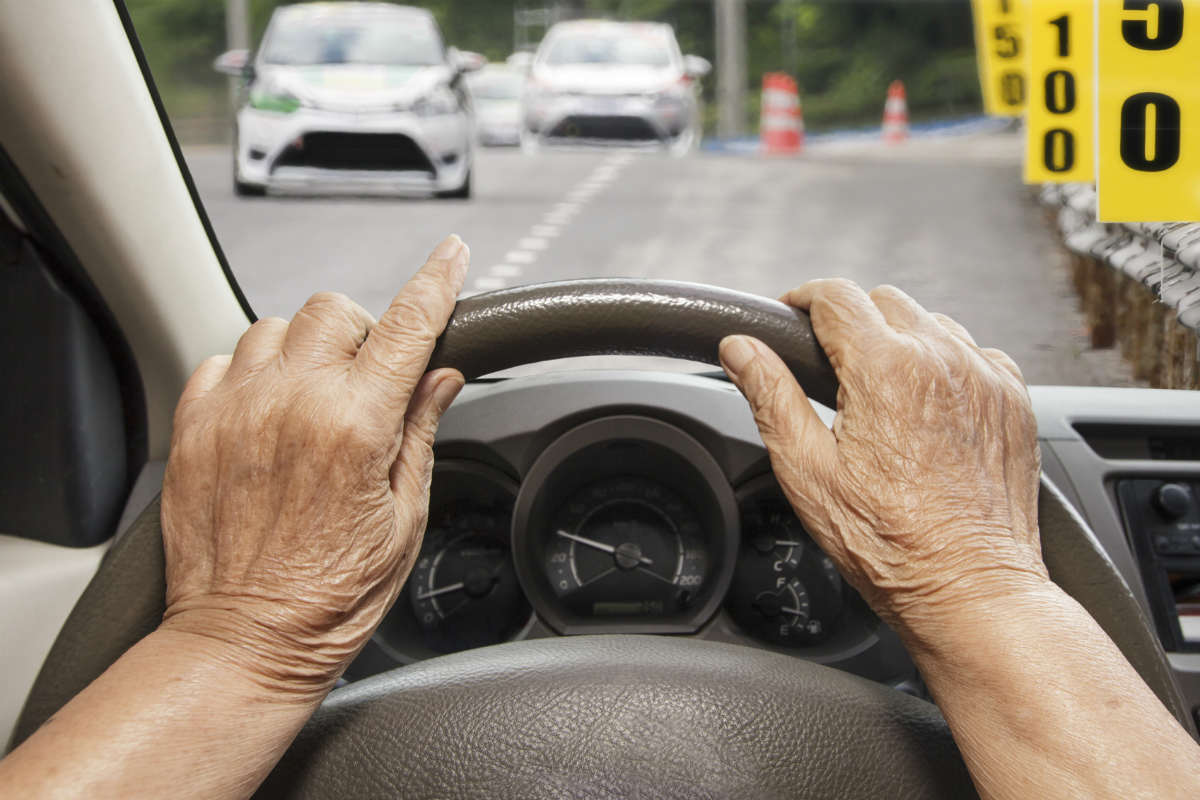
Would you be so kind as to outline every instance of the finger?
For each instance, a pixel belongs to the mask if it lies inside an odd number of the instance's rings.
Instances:
[[[439,421],[464,385],[463,376],[455,369],[441,369],[426,374],[417,385],[405,416],[404,427],[399,453],[391,469],[391,486],[396,499],[407,507],[427,504],[433,464],[433,445]]]
[[[1003,351],[993,348],[985,348],[980,351],[984,357],[1001,370],[1015,378],[1020,384],[1025,385],[1025,381],[1022,371],[1015,361]]]
[[[836,371],[840,370],[854,354],[864,351],[870,343],[890,334],[891,330],[880,311],[860,287],[850,281],[842,279],[822,279],[809,282],[787,293],[782,299],[787,304],[808,312],[811,318],[814,333]]]
[[[782,360],[762,342],[748,336],[730,336],[721,341],[719,353],[722,365],[749,403],[777,476],[786,490],[802,486],[828,488],[834,480],[837,456],[837,443],[832,433],[823,423],[801,388]],[[797,507],[796,511],[806,523],[819,509]],[[800,497],[814,498],[810,490],[797,493]]]
[[[216,355],[208,358],[199,365],[185,385],[176,408],[174,419],[174,427],[177,432],[188,409],[210,392],[224,377],[231,363],[231,355]]]
[[[232,377],[240,377],[257,371],[265,365],[277,359],[282,351],[283,344],[289,325],[285,320],[275,317],[266,317],[258,320],[245,331],[237,344],[228,369],[228,374]]]
[[[400,292],[374,328],[359,352],[355,364],[357,371],[377,383],[395,409],[402,410],[407,407],[410,395],[425,370],[437,338],[444,329],[463,284],[469,261],[469,249],[457,236],[451,235],[438,246],[424,265]]]
[[[871,290],[868,295],[889,325],[897,331],[914,332],[930,327],[933,323],[928,312],[911,297],[896,287],[889,285],[881,285]]]
[[[283,344],[284,359],[319,365],[354,359],[375,322],[373,317],[364,309],[345,295],[334,292],[320,292],[312,296],[297,313],[288,327]]]
[[[934,312],[931,316],[939,325],[949,333],[973,348],[978,348],[975,340],[965,327],[945,314]]]

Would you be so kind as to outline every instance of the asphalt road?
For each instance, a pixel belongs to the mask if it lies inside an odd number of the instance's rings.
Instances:
[[[189,149],[188,160],[220,241],[256,313],[290,317],[310,294],[326,288],[345,292],[377,315],[434,244],[451,231],[463,236],[473,251],[467,291],[578,277],[638,276],[705,282],[772,296],[813,277],[846,276],[867,287],[886,282],[905,289],[928,308],[944,312],[963,322],[981,344],[1003,348],[1017,360],[1031,383],[1129,385],[1128,370],[1112,352],[1088,352],[1084,330],[1052,232],[1019,179],[1018,139],[1009,133],[915,140],[894,148],[861,141],[820,143],[795,160],[705,153],[681,159],[619,152],[571,152],[527,156],[515,151],[482,150],[476,165],[476,197],[469,201],[382,198],[234,197],[230,183],[230,154],[223,148]]]

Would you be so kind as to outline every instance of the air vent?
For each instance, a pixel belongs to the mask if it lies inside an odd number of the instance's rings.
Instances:
[[[1098,455],[1108,460],[1133,460],[1200,461],[1200,427],[1189,426],[1159,427],[1135,425],[1121,425],[1097,423],[1075,424],[1075,429]]]

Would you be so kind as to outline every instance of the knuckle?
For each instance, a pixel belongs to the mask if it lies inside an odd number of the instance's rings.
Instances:
[[[349,297],[342,293],[333,291],[321,291],[315,293],[306,301],[305,305],[311,307],[334,307],[332,308],[344,307],[352,303]]]
[[[890,284],[881,284],[871,289],[868,295],[873,299],[883,298],[888,299],[908,299],[908,295],[897,287]]]
[[[440,324],[436,314],[431,308],[427,295],[420,291],[410,293],[406,292],[394,301],[389,313],[393,323],[393,328],[413,334],[436,333],[440,328]]]
[[[273,330],[286,329],[289,324],[286,320],[276,316],[270,316],[258,319],[251,327],[251,329],[266,330]]]
[[[347,296],[339,292],[322,291],[314,294],[308,299],[299,313],[318,320],[327,320],[333,318],[357,319],[359,315],[359,306]]]

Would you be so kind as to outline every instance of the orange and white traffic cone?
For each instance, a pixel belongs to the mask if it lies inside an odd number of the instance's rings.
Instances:
[[[897,144],[908,138],[908,114],[905,89],[903,83],[899,80],[895,80],[889,85],[883,117],[882,130],[884,141],[889,144]]]
[[[763,78],[761,106],[760,136],[763,152],[774,155],[798,155],[803,149],[804,130],[802,114],[797,84],[791,77],[783,73],[766,73]]]

